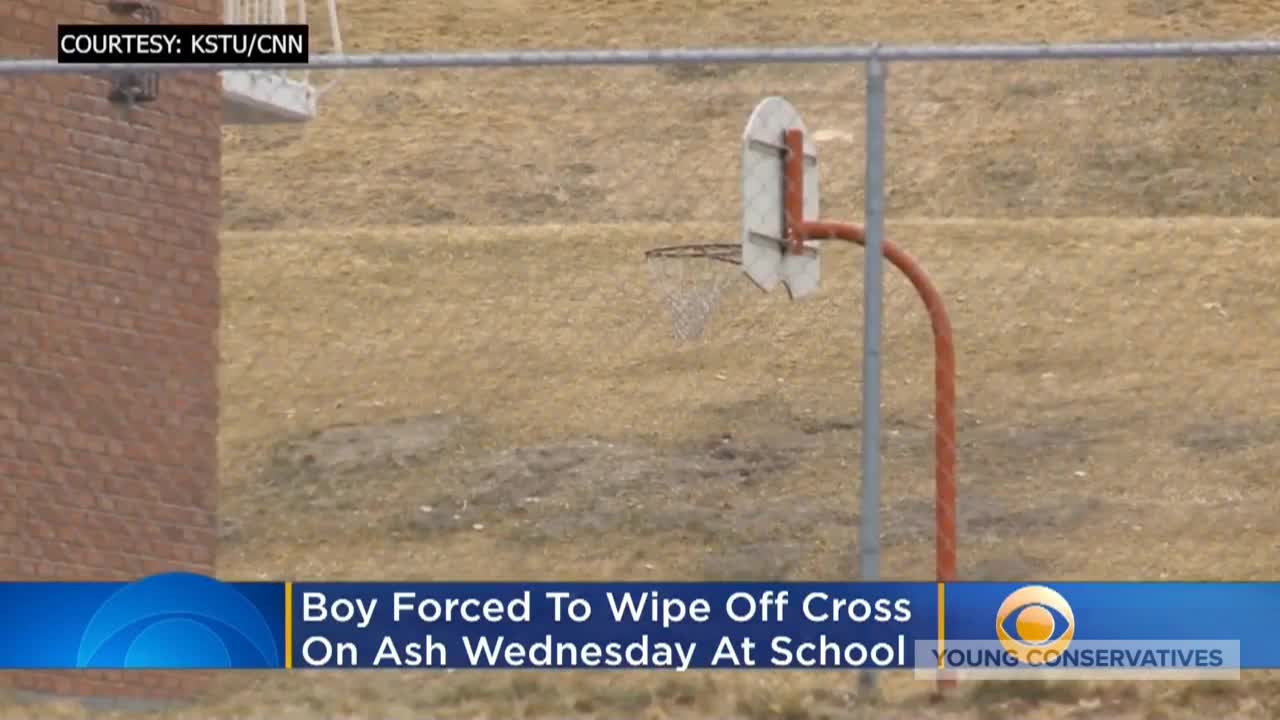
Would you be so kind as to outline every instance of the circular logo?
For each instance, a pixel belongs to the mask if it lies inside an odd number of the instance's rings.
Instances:
[[[1004,650],[1021,662],[1032,665],[1041,665],[1055,661],[1072,642],[1075,631],[1075,621],[1071,606],[1061,594],[1045,586],[1025,586],[1007,596],[996,613],[996,634]]]
[[[83,629],[77,655],[77,667],[97,669],[224,669],[275,668],[280,666],[277,641],[260,607],[233,586],[208,577],[186,573],[170,573],[147,578],[122,587],[102,602]]]

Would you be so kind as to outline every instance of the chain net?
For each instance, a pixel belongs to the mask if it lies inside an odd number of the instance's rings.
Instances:
[[[741,280],[741,246],[727,244],[678,245],[646,251],[645,259],[650,278],[668,312],[674,339],[684,342],[696,340],[703,337],[727,288],[734,282]]]

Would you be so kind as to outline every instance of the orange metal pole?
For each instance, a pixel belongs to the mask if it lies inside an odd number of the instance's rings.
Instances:
[[[932,326],[935,356],[935,465],[936,579],[940,582],[954,581],[957,575],[956,486],[956,363],[952,327],[941,294],[918,262],[892,242],[885,240],[882,247],[885,258],[905,275],[923,301]],[[800,130],[787,130],[784,139],[787,151],[784,161],[785,187],[784,205],[791,253],[799,251],[805,240],[840,240],[861,245],[866,241],[863,228],[850,224],[803,220],[803,136]]]
[[[936,526],[936,573],[939,582],[956,580],[956,415],[955,352],[951,325],[942,297],[922,267],[898,246],[886,240],[883,245],[884,257],[907,277],[923,301],[933,329],[935,358],[935,460]],[[836,239],[861,245],[864,241],[863,230],[853,225],[823,222],[804,222],[797,228],[803,238],[815,240]]]
[[[785,236],[789,243],[788,252],[794,254],[802,254],[804,238],[800,230],[805,221],[804,214],[804,168],[803,135],[802,131],[793,129],[784,132],[784,144],[786,151],[784,158],[784,220],[786,231]]]

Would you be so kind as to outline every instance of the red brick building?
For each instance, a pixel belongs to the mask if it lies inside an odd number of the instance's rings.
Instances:
[[[161,75],[158,100],[129,109],[108,102],[108,78],[64,75],[0,75],[0,346],[0,579],[131,579],[172,569],[211,573],[214,565],[217,474],[218,360],[221,87],[217,75]],[[0,0],[0,58],[55,57],[56,24],[130,22],[111,13],[104,0]],[[199,674],[131,674],[127,680],[110,673],[24,673],[0,675],[0,684],[60,694],[153,697],[182,696],[198,690],[207,679]],[[222,0],[156,0],[164,23],[221,23]]]

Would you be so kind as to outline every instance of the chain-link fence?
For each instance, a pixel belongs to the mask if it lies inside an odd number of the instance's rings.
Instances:
[[[680,287],[711,288],[698,344],[672,342],[670,295],[653,286],[646,249],[740,241],[742,128],[759,99],[779,94],[799,110],[820,162],[821,220],[863,221],[863,79],[843,65],[672,65],[653,68],[470,70],[369,76],[356,103],[333,98],[324,118],[306,129],[234,132],[227,153],[229,323],[242,311],[287,328],[269,293],[285,292],[302,319],[327,326],[332,343],[301,342],[293,362],[279,344],[246,335],[243,353],[228,334],[228,382],[251,396],[228,404],[278,428],[245,434],[245,459],[262,456],[267,438],[428,410],[458,425],[439,441],[459,454],[415,450],[432,478],[454,478],[392,503],[374,493],[410,543],[423,526],[485,549],[509,532],[523,568],[531,536],[567,544],[613,572],[652,566],[658,575],[844,577],[855,570],[858,471],[864,305],[860,252],[826,243],[819,294],[796,303],[762,293],[731,263],[679,259]],[[1235,521],[1267,505],[1268,488],[1246,482],[1264,467],[1275,403],[1267,344],[1275,332],[1275,274],[1268,261],[1266,220],[1206,220],[1204,216],[1267,215],[1274,161],[1264,151],[1267,59],[893,66],[888,85],[887,237],[919,261],[939,289],[952,316],[958,364],[960,577],[1114,577],[1244,572],[1168,558],[1168,547],[1208,556],[1222,526],[1265,527],[1263,518]],[[888,273],[883,318],[884,573],[893,578],[932,574],[935,351],[928,320],[911,285]],[[629,561],[618,549],[645,547],[636,537],[701,549]],[[234,287],[273,259],[281,265],[241,304]],[[263,191],[274,181],[290,190],[276,201]],[[335,503],[342,492],[326,487],[316,502]],[[342,481],[354,504],[369,492]],[[291,396],[313,407],[271,408]],[[285,380],[296,390],[260,392]]]
[[[889,84],[887,203],[890,237],[905,246],[935,278],[953,317],[959,369],[959,501],[960,577],[976,579],[1138,577],[1185,579],[1266,577],[1267,563],[1225,561],[1227,544],[1268,530],[1259,510],[1272,502],[1261,471],[1280,450],[1272,421],[1280,396],[1274,372],[1279,284],[1269,249],[1274,230],[1267,220],[1227,219],[1275,214],[1265,189],[1279,168],[1259,146],[1273,59],[893,66]],[[894,425],[913,422],[925,385],[904,370],[929,364],[922,317],[909,286],[889,275],[885,300],[885,548],[893,568],[896,479],[920,452],[901,440],[914,432]]]
[[[1280,459],[1280,263],[1275,257],[1272,59],[1223,59],[1018,64],[889,64],[883,137],[867,131],[864,76],[849,64],[681,63],[619,67],[386,70],[335,86],[314,124],[226,130],[224,149],[221,573],[231,577],[491,579],[846,579],[873,561],[885,578],[934,578],[936,517],[937,357],[930,319],[915,289],[885,263],[882,297],[858,247],[823,242],[819,291],[801,301],[759,291],[741,267],[743,202],[781,204],[768,183],[756,200],[742,182],[743,128],[760,99],[780,95],[798,109],[818,162],[816,221],[867,223],[867,244],[888,241],[919,262],[945,301],[956,351],[959,577],[963,579],[1254,579],[1274,574],[1268,558],[1239,548],[1270,546],[1277,527],[1269,471]],[[884,556],[858,563],[859,475],[879,485],[884,515],[870,526]],[[710,244],[729,248],[652,254],[651,249]],[[885,174],[867,159],[866,147],[884,147]],[[883,464],[867,462],[859,440],[879,448]]]
[[[715,578],[847,577],[856,570],[859,270],[850,249],[830,247],[819,293],[791,304],[781,286],[766,295],[742,272],[743,199],[780,208],[783,169],[747,187],[742,176],[744,126],[761,98],[783,96],[800,111],[819,154],[829,211],[854,221],[861,156],[852,134],[859,78],[844,66],[719,65],[586,69],[449,70],[438,73],[381,73],[337,88],[322,117],[306,128],[230,130],[225,149],[225,451],[229,482],[244,484],[243,507],[224,506],[250,537],[283,530],[271,509],[306,502],[314,540],[355,522],[383,573],[419,574],[421,557],[387,565],[388,545],[458,558],[431,571],[443,577],[456,575]],[[317,575],[367,575],[373,568],[321,553],[306,561]],[[932,515],[917,517],[912,543],[931,543]],[[927,505],[933,488],[926,457],[917,490]],[[650,250],[694,245],[695,257]]]

